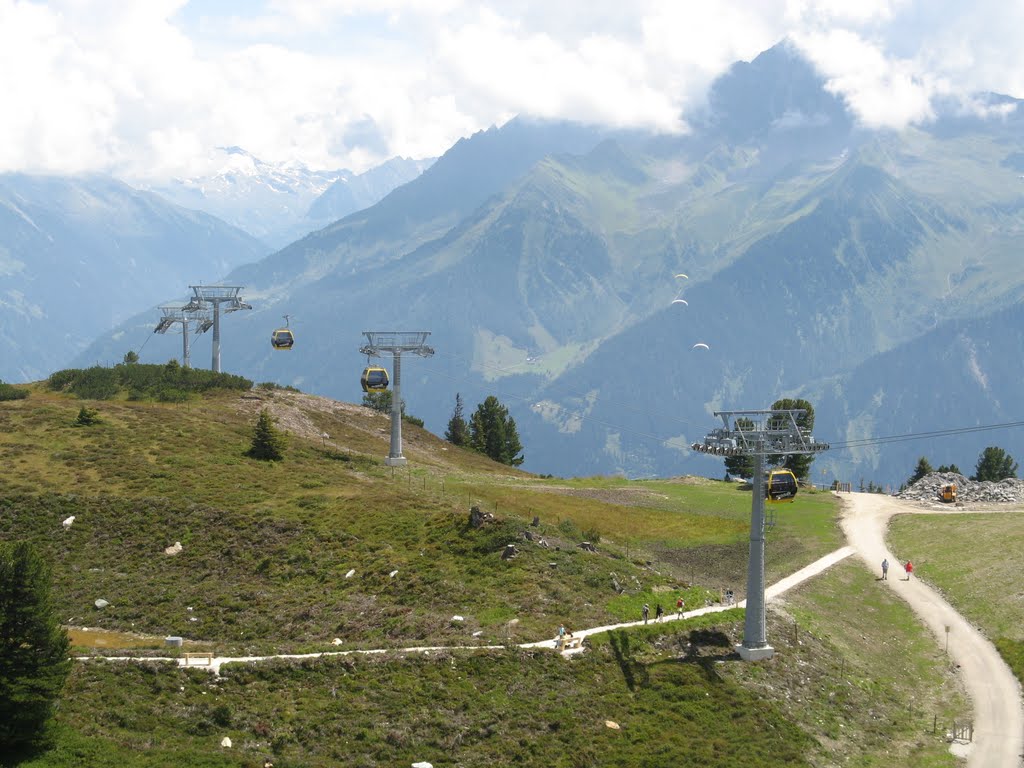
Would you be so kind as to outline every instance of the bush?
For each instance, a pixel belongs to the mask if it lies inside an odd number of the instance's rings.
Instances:
[[[178,402],[190,395],[217,389],[249,390],[253,383],[243,377],[203,370],[181,368],[175,360],[163,365],[142,364],[120,365],[111,368],[95,367],[87,369],[68,369],[51,374],[46,383],[51,390],[69,392],[83,399],[111,399],[126,389],[132,399],[154,398],[167,402]]]
[[[74,423],[74,426],[92,426],[101,423],[96,410],[87,408],[82,406]]]
[[[0,401],[9,401],[23,399],[27,398],[29,394],[28,390],[12,386],[12,385],[0,381]]]

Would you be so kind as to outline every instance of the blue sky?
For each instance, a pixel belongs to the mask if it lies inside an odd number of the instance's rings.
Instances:
[[[194,0],[50,0],[0,0],[0,83],[5,101],[5,119],[0,122],[0,170],[51,173],[108,172],[130,181],[208,173],[218,161],[215,146],[238,145],[266,161],[360,172],[392,156],[435,157],[460,138],[521,113],[677,133],[687,129],[686,116],[701,106],[710,82],[736,60],[747,60],[786,37],[810,59],[865,126],[893,128],[929,121],[936,99],[957,99],[966,110],[977,110],[970,94],[990,90],[1024,98],[1024,50],[1017,38],[1024,25],[1024,0],[858,0],[631,0],[505,0],[485,3],[460,0]]]

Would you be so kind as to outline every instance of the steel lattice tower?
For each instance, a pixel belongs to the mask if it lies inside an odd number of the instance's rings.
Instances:
[[[363,332],[369,342],[360,349],[360,353],[365,354],[369,357],[378,357],[385,352],[391,352],[393,356],[393,384],[391,408],[391,438],[389,454],[384,461],[387,466],[405,466],[406,460],[402,453],[401,416],[401,356],[404,351],[424,357],[430,357],[435,351],[424,343],[430,332]]]
[[[743,643],[735,648],[744,660],[754,661],[771,658],[775,650],[767,643],[765,623],[765,593],[764,570],[765,538],[765,496],[764,473],[765,456],[773,455],[810,454],[828,450],[828,443],[817,443],[808,431],[797,426],[797,418],[807,413],[804,409],[714,412],[723,420],[723,427],[710,432],[703,443],[696,443],[691,446],[693,450],[720,456],[748,455],[754,459],[752,485],[752,505],[746,599],[746,609]]]
[[[197,322],[195,331],[198,335],[208,329],[212,323],[208,312],[190,309],[191,304],[183,306],[160,306],[162,316],[153,333],[165,334],[170,328],[179,323],[182,325],[183,346],[182,363],[184,368],[190,368],[189,322],[193,320]]]
[[[239,294],[243,287],[222,285],[206,286],[188,286],[194,291],[194,296],[186,306],[181,309],[188,311],[200,311],[212,306],[212,320],[213,334],[211,370],[215,372],[221,372],[220,344],[220,320],[221,304],[227,304],[223,312],[228,313],[242,309],[252,309],[252,306],[242,301]]]

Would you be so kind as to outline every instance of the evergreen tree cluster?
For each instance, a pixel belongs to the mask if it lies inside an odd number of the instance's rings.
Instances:
[[[495,396],[489,396],[479,405],[467,424],[464,414],[461,395],[457,393],[455,409],[449,422],[445,434],[446,440],[456,445],[467,447],[484,454],[493,460],[511,466],[519,466],[525,461],[515,421],[510,415],[508,410]]]
[[[1004,449],[994,446],[984,448],[977,461],[974,475],[969,478],[973,481],[989,481],[996,482],[1017,476],[1018,464]],[[920,457],[913,473],[905,485],[911,485],[932,472],[963,474],[955,463],[940,465],[937,469],[933,469],[928,459],[924,456]]]

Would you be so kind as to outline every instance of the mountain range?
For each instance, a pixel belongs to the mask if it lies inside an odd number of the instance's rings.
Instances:
[[[434,159],[417,160],[397,157],[359,174],[346,170],[311,170],[298,163],[272,163],[261,160],[239,146],[217,148],[218,169],[208,175],[172,180],[149,188],[182,207],[205,211],[247,232],[268,245],[268,250],[282,247],[307,233],[376,203],[394,188],[415,179]]]
[[[978,428],[1015,421],[1015,384],[1024,372],[1018,342],[1024,330],[1019,304],[1024,284],[1018,251],[1024,210],[1024,137],[1018,101],[993,94],[977,97],[994,108],[984,118],[947,103],[932,122],[900,131],[875,131],[861,126],[808,62],[785,42],[719,77],[687,135],[666,136],[520,118],[460,141],[424,172],[383,199],[228,275],[255,307],[223,324],[225,370],[357,401],[363,330],[429,330],[436,355],[403,366],[403,398],[432,431],[442,433],[458,391],[470,407],[492,393],[510,407],[525,448],[525,469],[567,475],[616,473],[638,476],[722,473],[720,461],[689,451],[717,421],[714,411],[764,408],[783,395],[805,397],[817,406],[816,435],[834,448],[815,462],[813,481],[866,479],[894,486],[910,474],[917,455],[969,468],[987,443],[1024,456],[1024,433],[979,431],[921,441],[908,438],[955,428]],[[117,361],[128,346],[138,346],[153,318],[136,318],[94,344],[79,361]],[[272,352],[268,334],[289,313],[297,341],[291,353]],[[149,344],[145,352],[158,360],[177,355],[177,344],[166,338]]]
[[[38,380],[66,364],[98,336],[154,304],[188,295],[188,285],[214,281],[234,267],[265,256],[268,249],[251,236],[208,214],[177,207],[152,193],[136,190],[110,177],[96,175],[71,178],[0,174],[0,378],[10,381]]]

